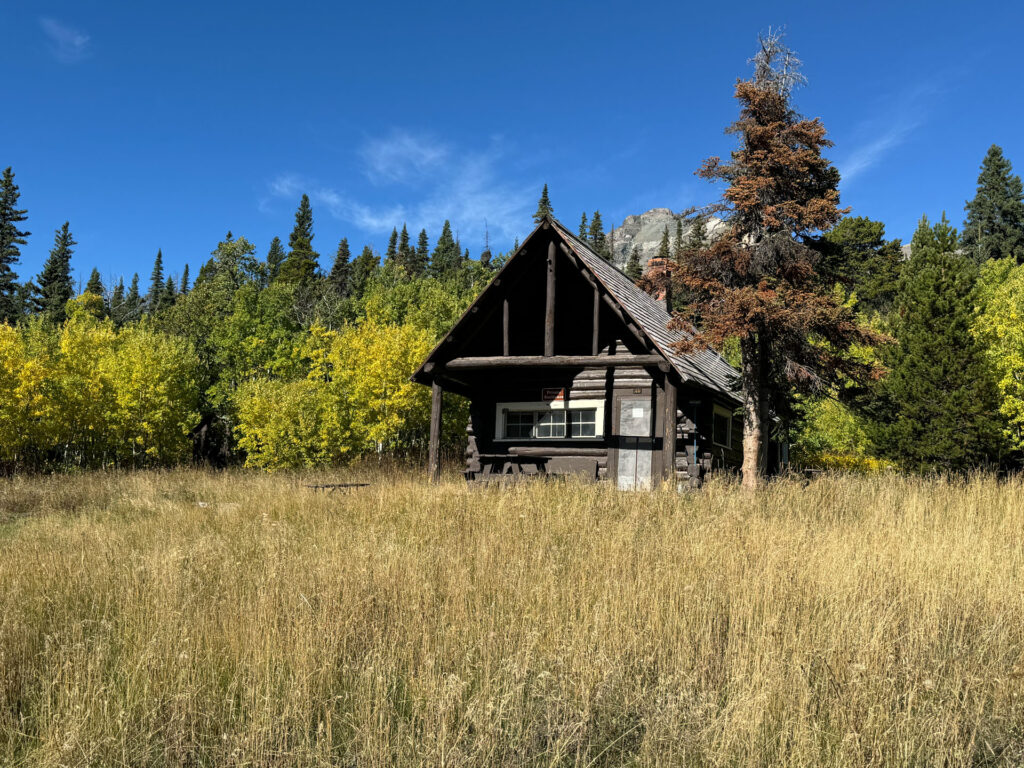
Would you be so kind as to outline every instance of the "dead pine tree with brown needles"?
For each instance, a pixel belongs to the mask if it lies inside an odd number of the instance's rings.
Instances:
[[[786,423],[796,392],[826,388],[842,379],[863,383],[881,376],[879,367],[856,359],[850,352],[857,345],[882,343],[885,339],[862,324],[832,293],[835,277],[820,270],[815,241],[847,212],[839,208],[839,173],[821,153],[832,145],[820,120],[803,118],[792,105],[793,89],[804,82],[797,56],[784,44],[781,33],[770,30],[759,38],[760,49],[753,59],[754,77],[737,82],[735,95],[740,104],[740,118],[726,130],[738,137],[739,145],[727,163],[715,156],[706,160],[696,175],[728,184],[721,202],[709,210],[725,220],[725,230],[707,246],[693,246],[680,252],[672,277],[690,298],[686,308],[675,316],[672,324],[692,331],[693,337],[679,345],[683,353],[710,346],[720,349],[729,339],[738,339],[742,358],[740,377],[743,393],[743,486],[758,488],[767,467],[767,445],[773,423]]]

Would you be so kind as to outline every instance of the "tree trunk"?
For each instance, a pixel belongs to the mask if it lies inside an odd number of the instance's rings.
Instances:
[[[744,430],[743,443],[742,484],[744,488],[752,490],[758,488],[765,473],[767,453],[765,449],[769,427],[767,395],[767,387],[765,383],[765,366],[764,343],[761,335],[757,335],[741,340]]]

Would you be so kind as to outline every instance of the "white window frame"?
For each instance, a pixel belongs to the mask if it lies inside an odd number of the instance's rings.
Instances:
[[[599,440],[604,438],[604,419],[605,399],[575,399],[567,400],[563,399],[549,402],[542,401],[528,402],[500,402],[496,404],[495,413],[495,442],[542,441],[557,440],[574,442]],[[595,409],[595,432],[594,436],[578,437],[569,436],[550,438],[524,437],[505,437],[504,430],[504,411],[519,411],[536,412],[560,410],[575,410],[578,409]]]
[[[714,445],[732,450],[732,437],[733,411],[715,403],[713,410],[713,418],[711,427],[712,437],[712,441]],[[728,425],[727,430],[726,443],[719,442],[715,439],[714,416],[721,416],[725,417]]]

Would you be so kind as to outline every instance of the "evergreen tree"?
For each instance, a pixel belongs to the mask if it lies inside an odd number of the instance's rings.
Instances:
[[[410,274],[418,277],[424,275],[428,269],[430,258],[429,239],[426,230],[423,229],[419,232],[417,245],[410,266]]]
[[[121,324],[131,322],[139,319],[142,313],[142,298],[139,292],[139,278],[138,273],[134,273],[130,285],[129,290],[124,302],[124,308],[122,313]]]
[[[27,220],[27,210],[17,208],[20,195],[19,188],[14,182],[14,176],[11,167],[7,167],[0,178],[0,323],[7,322],[14,323],[24,311],[24,290],[18,285],[16,273],[13,268],[20,261],[20,246],[26,244],[26,238],[32,233],[18,229],[19,223]]]
[[[818,270],[856,293],[859,309],[871,311],[889,312],[894,301],[903,260],[900,240],[886,240],[884,224],[864,217],[846,217],[825,235],[819,243],[821,254]]]
[[[177,297],[177,287],[173,277],[169,275],[167,278],[164,288],[162,299],[162,304],[165,306],[169,306],[173,304]]]
[[[278,276],[281,266],[285,259],[286,255],[280,238],[275,236],[271,242],[266,259],[268,267],[269,280],[274,280]]]
[[[685,310],[673,323],[694,333],[674,346],[682,354],[710,347],[719,349],[738,340],[744,423],[742,485],[750,490],[759,486],[765,470],[773,417],[785,421],[793,414],[795,398],[800,391],[833,387],[840,382],[867,382],[881,375],[877,366],[856,353],[864,346],[881,341],[878,334],[858,320],[833,292],[834,285],[816,271],[818,255],[808,243],[840,221],[838,172],[822,154],[831,144],[820,121],[803,118],[792,105],[792,89],[803,80],[795,54],[785,46],[778,32],[760,37],[752,78],[736,82],[734,93],[740,105],[739,118],[726,130],[738,138],[730,159],[708,158],[698,172],[703,178],[727,183],[720,206],[727,211],[727,230],[706,247],[690,253],[672,269],[672,278],[687,289]]]
[[[38,290],[39,296],[36,309],[52,322],[59,324],[65,320],[65,306],[74,294],[70,268],[70,261],[75,243],[69,229],[69,223],[65,222],[61,228],[55,232],[54,245],[38,278]]]
[[[331,270],[328,276],[328,283],[338,297],[345,297],[349,294],[352,266],[350,262],[350,250],[347,238],[342,238],[338,247]]]
[[[1024,190],[1020,176],[1013,174],[1011,162],[1003,156],[1002,149],[994,143],[989,149],[982,163],[975,198],[965,204],[966,215],[962,239],[963,244],[978,265],[990,258],[1002,258],[1012,256],[1019,263],[1024,262]]]
[[[911,259],[903,267],[893,318],[898,345],[889,351],[890,372],[881,385],[882,398],[875,408],[874,439],[884,454],[908,468],[921,471],[966,469],[998,461],[1001,442],[998,392],[994,375],[972,331],[977,270],[972,258],[961,252],[959,238],[944,216],[933,228],[923,217],[913,238]]]
[[[676,218],[676,228],[672,251],[672,258],[678,260],[684,249],[683,226],[681,218]]]
[[[666,225],[664,228],[662,237],[659,245],[659,249],[656,257],[666,262],[671,258],[670,242],[668,226]]]
[[[164,292],[165,282],[164,284],[162,250],[158,249],[158,251],[151,274],[150,283],[150,287],[145,300],[146,308],[149,313],[154,313],[160,309],[163,303]]]
[[[124,314],[125,291],[123,277],[120,277],[112,293],[109,310],[110,315],[116,324],[120,326],[123,322]]]
[[[312,249],[313,231],[313,215],[308,195],[303,194],[295,216],[295,225],[289,237],[289,253],[281,264],[277,277],[278,281],[306,286],[313,280],[317,272],[319,255]]]
[[[461,259],[460,245],[455,241],[449,220],[445,220],[440,237],[439,237],[432,255],[430,268],[432,276],[442,279],[450,278],[457,273]]]
[[[85,289],[85,293],[90,293],[97,296],[103,297],[105,294],[105,289],[98,269],[94,267],[87,282]]]
[[[582,212],[578,233],[578,236],[581,241],[587,242],[589,237],[589,226],[587,214]]]
[[[397,256],[397,251],[398,233],[397,228],[394,228],[390,236],[385,255],[385,264],[393,264]]]
[[[187,295],[190,289],[189,276],[189,266],[187,262],[184,266],[181,279],[179,292],[182,296]]]
[[[553,210],[549,200],[548,189],[548,185],[544,184],[541,197],[539,199],[537,209],[533,216],[534,222],[539,224],[546,216],[553,216]]]
[[[640,258],[639,246],[634,245],[624,270],[626,276],[635,282],[641,278],[643,274],[643,270]]]
[[[479,262],[482,268],[486,270],[490,270],[493,256],[489,244],[489,232],[485,225],[485,245],[483,250],[480,255]]]
[[[406,272],[406,274],[412,276],[413,259],[413,250],[410,243],[410,236],[408,232],[407,225],[403,222],[403,228],[399,235],[396,262],[402,266]]]
[[[705,246],[707,239],[706,217],[702,216],[698,216],[693,219],[686,240],[686,249],[693,250],[699,250]]]
[[[595,211],[591,220],[588,235],[588,241],[592,250],[599,255],[607,259],[609,255],[607,251],[601,215],[599,211]]]
[[[350,286],[352,295],[357,298],[361,298],[364,294],[367,286],[380,266],[380,260],[370,245],[366,245],[359,256],[353,261]]]

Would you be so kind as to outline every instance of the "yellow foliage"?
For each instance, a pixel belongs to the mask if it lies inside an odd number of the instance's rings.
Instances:
[[[897,469],[896,465],[890,461],[873,457],[844,454],[826,453],[801,455],[799,459],[801,465],[806,467],[855,472],[863,474],[873,474]]]
[[[188,342],[139,326],[127,327],[118,334],[109,320],[98,320],[91,311],[74,310],[64,325],[55,332],[37,321],[20,330],[0,325],[0,461],[27,467],[51,465],[97,466],[124,463],[171,463],[189,455],[189,433],[198,421],[197,357]]]
[[[1007,422],[1006,435],[1017,449],[1024,449],[1024,266],[1016,266],[1012,258],[992,261],[986,265],[979,280],[979,293],[983,308],[976,321],[974,331],[985,346],[990,361],[996,373],[1001,397],[1001,411]]]
[[[156,332],[145,326],[128,326],[119,334],[116,344],[101,361],[100,368],[113,391],[113,406],[110,420],[119,453],[123,460],[135,463],[142,461],[172,463],[186,459],[190,452],[189,433],[199,423],[198,402],[198,359],[192,346],[185,340]]]
[[[429,395],[427,389],[408,380],[432,346],[430,332],[410,325],[392,325],[369,320],[357,326],[347,326],[337,333],[316,325],[311,328],[300,353],[310,366],[306,378],[298,381],[259,380],[242,386],[237,393],[239,446],[247,452],[247,465],[268,469],[309,466],[338,462],[349,456],[411,445],[412,436],[425,430],[429,413]]]
[[[431,349],[431,337],[428,331],[409,325],[388,325],[369,320],[360,325],[345,327],[331,346],[329,359],[335,370],[334,388],[351,413],[352,440],[356,451],[386,450],[397,445],[408,432],[425,428],[429,414],[429,393],[426,387],[411,382],[409,378]]]

